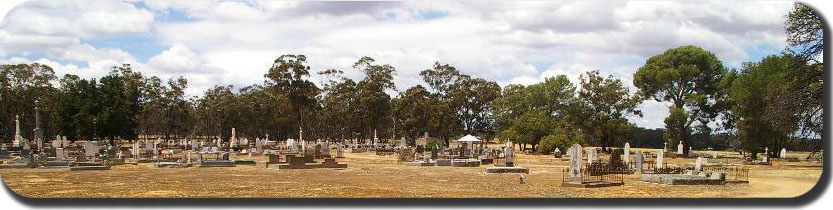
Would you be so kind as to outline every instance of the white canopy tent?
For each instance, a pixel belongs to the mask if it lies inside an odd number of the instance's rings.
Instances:
[[[482,142],[480,139],[474,136],[470,135],[467,135],[457,140],[458,143],[464,143],[470,145],[471,149],[470,147],[469,153],[471,154],[474,148],[474,144]]]

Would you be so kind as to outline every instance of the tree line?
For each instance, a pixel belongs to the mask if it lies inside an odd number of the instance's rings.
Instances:
[[[557,147],[563,150],[574,142],[610,148],[629,141],[637,146],[662,147],[664,141],[675,147],[678,142],[697,148],[730,149],[754,153],[768,146],[772,151],[786,146],[814,142],[808,149],[819,150],[823,124],[823,64],[818,58],[823,45],[820,21],[806,5],[798,3],[787,17],[786,26],[789,47],[783,53],[743,64],[741,69],[728,69],[712,52],[696,46],[680,46],[651,57],[633,74],[633,84],[639,91],[631,91],[621,80],[594,70],[581,74],[578,84],[574,84],[564,75],[547,78],[538,84],[500,86],[495,82],[462,73],[451,65],[438,62],[419,73],[426,86],[416,85],[400,91],[396,89],[393,79],[397,72],[394,66],[379,63],[371,57],[361,57],[349,70],[329,69],[318,71],[319,76],[326,79],[320,87],[311,81],[311,70],[304,55],[285,55],[278,57],[264,75],[264,82],[239,88],[220,85],[207,89],[201,97],[188,97],[184,94],[189,82],[182,77],[163,80],[155,76],[144,75],[128,64],[112,67],[109,74],[99,79],[85,79],[69,73],[58,79],[51,67],[39,63],[0,65],[0,138],[12,139],[15,115],[19,115],[23,128],[34,128],[34,107],[38,106],[43,122],[41,128],[47,136],[64,135],[71,139],[135,139],[143,135],[163,136],[167,138],[198,137],[214,137],[229,138],[232,126],[240,135],[262,137],[268,135],[274,139],[296,138],[359,139],[393,139],[403,137],[412,141],[427,132],[447,143],[455,137],[471,134],[490,139],[508,140],[534,150],[551,151]],[[627,118],[643,116],[637,106],[648,99],[671,104],[663,129],[640,129]],[[356,71],[365,75],[360,81],[343,77],[344,71]],[[24,129],[24,135],[32,137],[32,129]],[[387,92],[399,92],[393,98]]]

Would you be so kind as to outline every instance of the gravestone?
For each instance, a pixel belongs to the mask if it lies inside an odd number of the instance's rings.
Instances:
[[[63,146],[61,140],[61,136],[59,135],[55,138],[57,139],[52,142],[52,147],[55,148],[63,148]]]
[[[590,149],[588,152],[588,158],[587,158],[589,166],[590,165],[592,165],[596,159],[596,150],[594,149]]]
[[[663,165],[664,151],[659,151],[657,155],[656,165],[655,168],[663,168]]]
[[[513,165],[514,167],[514,147],[512,146],[510,146],[505,148],[505,160],[506,166],[512,167]]]
[[[321,157],[322,153],[322,145],[320,144],[316,144],[314,148],[314,149],[313,153],[316,158],[319,157]]]
[[[578,184],[582,184],[581,162],[582,160],[582,147],[578,144],[574,144],[569,150],[570,159],[569,174],[569,183]]]
[[[55,151],[56,159],[59,160],[64,160],[64,149],[62,148],[56,148]]]
[[[712,157],[715,159],[719,158],[718,157],[718,155],[716,151],[713,151],[712,153]]]
[[[339,146],[336,151],[336,158],[344,158],[343,153],[343,147],[341,146]]]
[[[556,158],[560,158],[562,155],[560,149],[556,147],[554,151],[553,152],[554,157]]]
[[[787,157],[786,155],[787,151],[786,148],[782,148],[782,149],[779,154],[779,158],[784,159],[788,158]]]
[[[635,161],[636,171],[642,173],[643,169],[644,158],[643,153],[639,152],[637,152],[635,156]]]
[[[90,160],[94,159],[95,156],[97,151],[95,145],[92,144],[92,142],[88,141],[84,143],[85,155],[85,156],[89,158]]]
[[[195,139],[193,140],[191,140],[191,147],[192,151],[198,151],[199,149],[199,142]]]
[[[768,160],[768,147],[765,147],[764,157],[763,158],[762,163],[766,163],[770,162]]]
[[[149,140],[145,140],[145,147],[146,153],[152,154],[154,153],[153,148],[154,148],[153,143]]]
[[[695,162],[695,169],[693,170],[697,171],[701,171],[702,169],[703,162],[703,158],[699,157],[698,156]]]
[[[683,150],[684,146],[682,142],[683,141],[680,141],[677,148],[677,154],[683,155],[681,154],[683,154]]]
[[[623,159],[625,164],[631,163],[630,162],[630,147],[629,143],[626,142],[624,146],[624,150]]]
[[[135,159],[139,159],[140,157],[140,146],[139,148],[140,142],[134,142],[132,149],[132,157]]]

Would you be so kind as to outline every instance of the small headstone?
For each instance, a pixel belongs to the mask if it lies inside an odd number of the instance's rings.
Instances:
[[[767,163],[769,162],[768,159],[768,147],[765,147],[765,149],[764,156],[762,161],[763,163]]]
[[[712,157],[715,159],[719,158],[718,157],[717,151],[713,151],[712,153]]]
[[[786,159],[787,158],[786,153],[787,155],[787,151],[786,148],[782,148],[782,149],[779,154],[779,158],[784,159]]]

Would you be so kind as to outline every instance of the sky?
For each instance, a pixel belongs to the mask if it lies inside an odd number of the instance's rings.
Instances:
[[[364,55],[372,57],[380,64],[390,64],[398,69],[394,78],[398,92],[415,85],[425,85],[418,72],[432,67],[434,62],[451,64],[463,73],[497,82],[502,86],[513,84],[530,85],[556,75],[567,75],[576,85],[580,74],[593,70],[621,79],[633,92],[632,75],[650,57],[680,45],[696,45],[712,52],[730,69],[739,69],[743,62],[758,61],[767,55],[780,53],[785,47],[784,17],[792,7],[792,1],[695,1],[673,2],[637,1],[575,1],[559,2],[537,1],[453,1],[349,2],[247,1],[135,1],[68,0],[64,1],[27,1],[11,9],[0,23],[0,64],[39,62],[51,66],[59,77],[70,73],[85,78],[98,78],[106,75],[111,66],[129,63],[146,75],[154,75],[164,79],[182,76],[189,80],[188,95],[199,96],[214,85],[232,85],[237,88],[263,83],[263,76],[277,57],[284,54],[305,54],[312,71],[311,81],[321,85],[324,79],[314,73],[331,68],[344,70],[347,78],[362,79],[362,74],[351,65]],[[654,128],[663,127],[669,104],[664,102],[646,101],[640,105],[643,117],[631,116],[630,120],[641,127]]]

